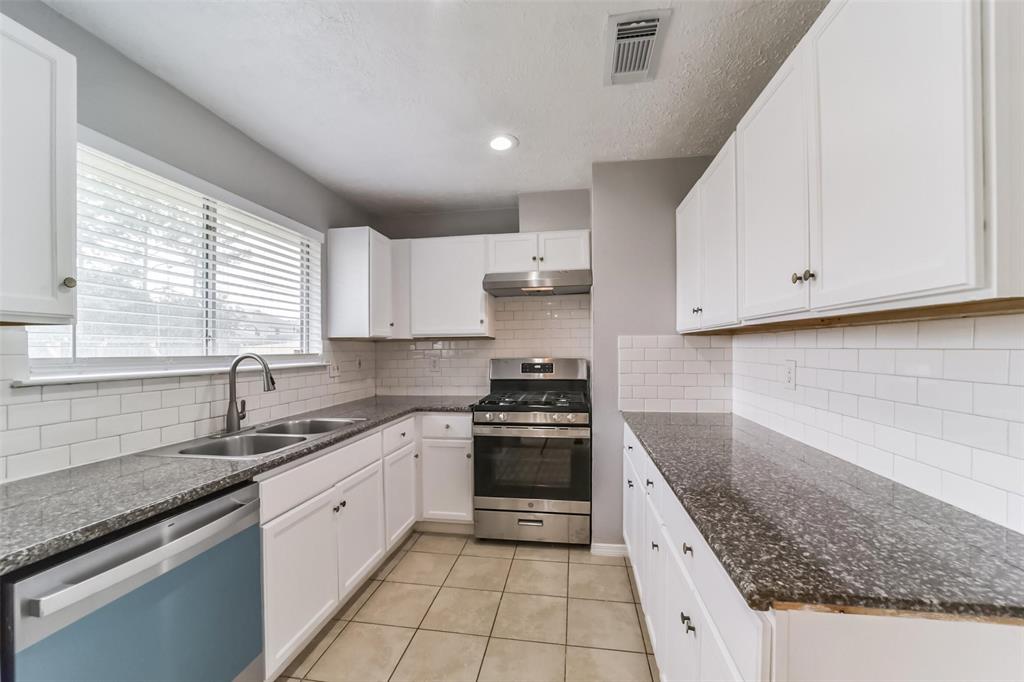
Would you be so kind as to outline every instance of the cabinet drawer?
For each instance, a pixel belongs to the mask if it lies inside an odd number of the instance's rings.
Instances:
[[[382,432],[382,448],[385,455],[394,452],[400,448],[414,441],[416,436],[415,423],[415,418],[411,417],[396,424],[386,427]]]
[[[422,438],[463,439],[472,438],[472,419],[470,414],[427,414],[422,417]]]
[[[698,595],[732,659],[744,679],[761,679],[761,666],[762,622],[759,617],[751,610],[675,495],[670,490],[662,499],[661,509],[666,528],[673,545],[673,551],[681,560],[681,564],[688,574]],[[684,544],[690,549],[684,552]]]
[[[376,433],[354,443],[347,444],[278,475],[260,482],[261,524],[270,520],[333,486],[344,478],[381,458],[381,433]]]

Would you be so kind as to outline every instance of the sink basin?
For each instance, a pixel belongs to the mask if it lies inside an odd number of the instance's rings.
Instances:
[[[179,451],[178,455],[201,457],[236,459],[254,459],[297,444],[303,442],[305,438],[298,436],[243,434],[214,439]]]
[[[269,427],[258,429],[257,434],[313,435],[325,433],[340,429],[356,421],[352,419],[341,419],[322,418],[318,419],[303,419],[286,421]]]

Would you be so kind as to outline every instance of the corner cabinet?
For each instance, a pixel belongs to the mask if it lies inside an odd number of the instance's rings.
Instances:
[[[684,332],[730,325],[737,323],[737,278],[736,175],[735,139],[733,135],[727,142],[694,187],[676,210],[677,298],[677,331]]]
[[[331,338],[389,338],[395,325],[392,315],[392,256],[390,239],[368,227],[330,228],[327,238],[327,336]]]
[[[411,308],[411,333],[413,337],[493,337],[493,298],[483,291],[482,284],[486,268],[486,236],[469,236],[414,239],[411,244],[410,264]]]
[[[543,270],[570,270],[589,269],[591,265],[589,230],[565,230],[491,235],[487,237],[487,273],[507,273]]]
[[[65,324],[73,321],[76,278],[76,159],[77,132],[76,59],[71,55],[5,16],[0,19],[0,115],[3,124],[0,130],[0,199],[0,324]]]

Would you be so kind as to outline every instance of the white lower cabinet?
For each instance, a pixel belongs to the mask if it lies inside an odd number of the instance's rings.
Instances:
[[[339,574],[338,581],[340,594],[343,599],[350,594],[383,556],[385,549],[385,529],[382,463],[377,461],[359,472],[345,479],[334,488],[337,503],[337,545]]]
[[[468,522],[473,521],[473,481],[472,440],[429,440],[425,439],[422,444],[422,499],[423,519]]]
[[[419,485],[417,473],[417,444],[413,442],[386,456],[384,462],[384,475],[386,510],[385,508],[387,549],[393,547],[416,522]]]
[[[312,498],[262,526],[264,626],[265,665],[268,677],[281,668],[293,653],[311,637],[339,605],[338,554],[335,541],[336,515],[333,509],[337,503],[335,491],[330,489]]]

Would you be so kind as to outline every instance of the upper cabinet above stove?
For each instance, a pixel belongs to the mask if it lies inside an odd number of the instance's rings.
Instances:
[[[560,231],[525,232],[491,235],[487,237],[487,273],[510,273],[551,270],[585,270],[591,268],[590,249],[590,230],[567,230]]]
[[[1022,5],[985,0],[932,3],[880,3],[867,0],[832,0],[739,123],[735,136],[737,252],[690,254],[677,262],[680,281],[697,282],[692,263],[699,262],[706,272],[737,272],[739,326],[944,305],[989,304],[990,300],[1024,296],[1024,209],[1018,200],[1024,145],[1012,112],[1024,108],[1024,53],[1015,45],[1024,26]],[[690,193],[680,217],[696,216],[692,195],[703,191],[703,180]],[[680,317],[679,330],[689,331],[710,326]],[[687,317],[699,302],[679,310]],[[681,224],[684,237],[693,225]]]
[[[494,337],[494,299],[483,291],[482,282],[486,267],[486,238],[482,235],[411,239],[410,269],[411,307],[411,333],[413,337]]]

